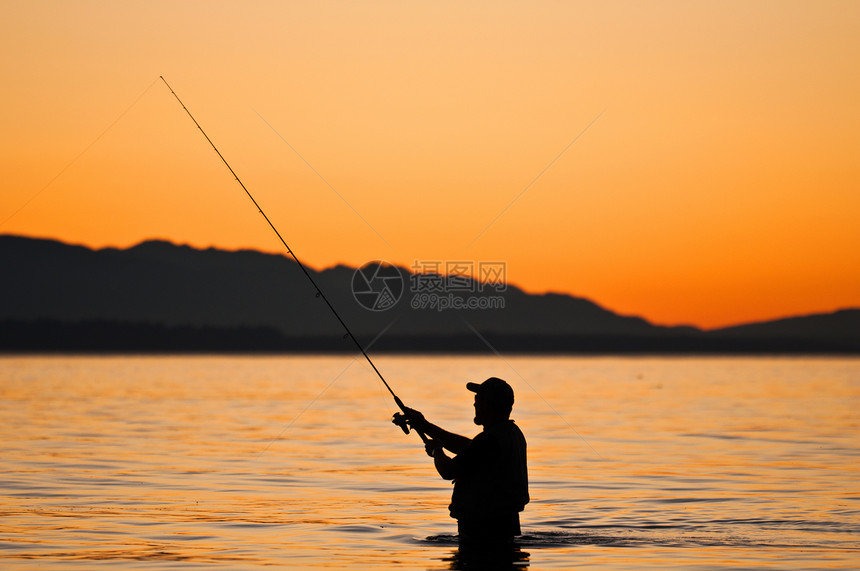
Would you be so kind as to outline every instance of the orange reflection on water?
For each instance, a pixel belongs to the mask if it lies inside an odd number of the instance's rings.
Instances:
[[[367,367],[349,357],[55,357],[3,357],[0,378],[3,454],[0,532],[7,542],[4,564],[11,568],[84,566],[105,560],[124,567],[143,561],[178,561],[231,568],[279,565],[294,568],[447,568],[456,549],[456,523],[446,515],[451,486],[438,478],[417,437],[405,435],[388,422],[395,408],[387,392]],[[441,357],[431,358],[383,356],[378,363],[399,395],[434,422],[461,434],[476,434],[466,381],[495,374],[509,379],[517,394],[514,417],[528,436],[532,500],[523,515],[523,546],[534,568],[564,568],[583,563],[607,569],[683,566],[852,567],[857,555],[849,540],[860,528],[857,450],[860,361],[812,359],[510,358]]]

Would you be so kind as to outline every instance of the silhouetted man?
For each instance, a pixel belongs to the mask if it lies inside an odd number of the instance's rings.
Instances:
[[[458,530],[461,549],[495,550],[513,546],[513,538],[521,533],[519,515],[529,500],[527,470],[526,441],[521,431],[510,418],[514,397],[513,389],[503,380],[493,377],[481,383],[467,383],[467,389],[475,393],[475,424],[483,426],[483,431],[472,439],[448,432],[426,420],[420,412],[407,408],[406,417],[410,426],[432,438],[426,445],[427,453],[434,458],[435,467],[442,478],[455,481],[449,513],[458,521]],[[446,454],[445,449],[455,454],[453,458]]]

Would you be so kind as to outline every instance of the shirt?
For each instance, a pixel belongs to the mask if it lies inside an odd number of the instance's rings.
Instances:
[[[526,440],[518,426],[510,419],[487,427],[473,439],[466,449],[453,458],[457,475],[449,508],[452,517],[459,519],[489,519],[519,513],[529,501],[527,467]]]

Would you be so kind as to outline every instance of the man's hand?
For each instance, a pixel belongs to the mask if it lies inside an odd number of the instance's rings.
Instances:
[[[435,440],[429,440],[425,445],[425,449],[429,457],[434,457],[442,450],[443,446],[439,441]]]
[[[430,424],[425,418],[423,414],[416,410],[406,407],[404,411],[404,415],[406,418],[407,423],[410,427],[419,432],[426,433]]]

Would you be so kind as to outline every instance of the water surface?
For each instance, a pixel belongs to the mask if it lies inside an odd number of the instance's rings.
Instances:
[[[446,515],[451,485],[437,477],[416,435],[406,436],[388,421],[396,406],[366,363],[349,356],[135,356],[131,357],[9,356],[0,359],[0,563],[7,569],[201,568],[212,569],[256,569],[271,565],[294,569],[456,569],[456,523]],[[860,359],[724,358],[415,357],[382,355],[374,360],[401,399],[448,429],[472,436],[472,400],[463,383],[495,375],[507,379],[517,392],[514,416],[528,438],[532,502],[523,514],[522,569],[567,569],[583,566],[599,569],[844,569],[860,567]]]

